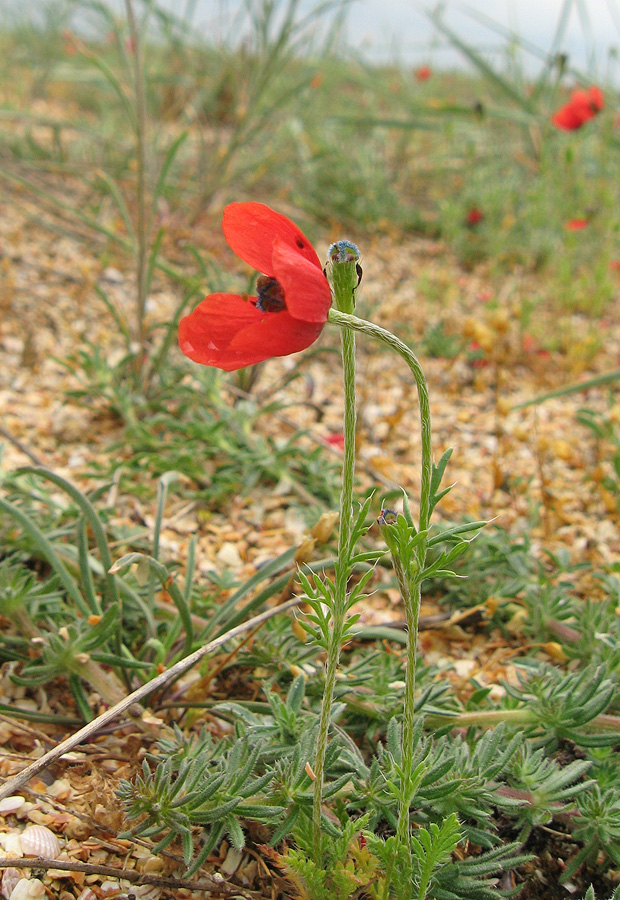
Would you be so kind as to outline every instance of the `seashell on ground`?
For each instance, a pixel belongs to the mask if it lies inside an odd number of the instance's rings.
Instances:
[[[97,900],[97,895],[92,891],[90,887],[85,887],[80,894],[77,900]]]
[[[16,832],[0,833],[0,847],[4,850],[6,855],[14,857],[21,857],[24,855],[21,847],[20,835]]]
[[[132,895],[138,900],[159,900],[164,890],[160,886],[152,884],[135,884],[122,880],[120,883],[121,888],[128,894]]]
[[[20,844],[24,856],[38,856],[50,859],[54,859],[58,857],[60,853],[60,844],[55,834],[45,826],[41,825],[30,825],[20,834]]]
[[[232,875],[238,868],[241,863],[243,856],[243,851],[230,847],[226,857],[220,867],[221,872],[228,876]]]
[[[25,877],[23,871],[12,867],[9,867],[4,870],[1,881],[0,893],[1,893],[3,900],[9,900],[10,897],[17,883]]]
[[[73,794],[73,789],[70,782],[65,778],[61,778],[54,781],[47,789],[47,794],[52,797],[60,801],[70,800]]]
[[[10,896],[9,900],[38,900],[46,895],[45,886],[39,879],[27,879],[23,878],[17,883]]]
[[[24,797],[20,795],[14,795],[12,796],[6,797],[0,800],[0,816],[6,816],[12,814],[18,811],[24,804],[26,802]]]

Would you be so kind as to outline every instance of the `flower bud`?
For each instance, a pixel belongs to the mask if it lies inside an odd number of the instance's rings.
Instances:
[[[331,277],[333,288],[335,305],[340,312],[352,313],[355,306],[355,291],[360,282],[362,275],[362,270],[359,264],[360,254],[358,247],[352,242],[345,240],[334,242],[329,248],[328,255],[331,268]]]
[[[332,264],[338,264],[358,262],[360,258],[360,253],[356,244],[347,240],[341,240],[330,245],[328,252],[329,258]]]
[[[378,518],[378,524],[381,526],[392,525],[396,524],[398,518],[398,514],[393,510],[386,508],[382,509],[379,517]]]
[[[393,558],[400,558],[400,552],[397,531],[394,527],[397,523],[399,517],[397,512],[387,508],[382,509],[377,521],[381,531],[382,536]]]

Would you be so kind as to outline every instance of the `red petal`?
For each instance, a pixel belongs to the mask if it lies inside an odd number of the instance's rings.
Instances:
[[[552,124],[563,130],[577,130],[592,116],[588,116],[585,107],[577,106],[569,103],[558,110],[551,118]]]
[[[274,277],[272,258],[274,242],[278,240],[294,250],[298,257],[305,259],[321,270],[321,264],[317,255],[309,241],[295,224],[285,216],[260,203],[248,202],[230,204],[225,208],[223,216],[223,231],[228,244],[240,258],[263,274]]]
[[[576,231],[581,230],[585,228],[589,225],[589,219],[573,219],[566,222],[564,227],[570,231]]]
[[[326,278],[321,269],[316,267],[306,259],[300,258],[297,252],[278,240],[273,248],[273,261],[274,275],[284,290],[285,300],[288,313],[295,318],[307,322],[326,323],[331,302],[331,291]]]
[[[601,111],[604,107],[605,104],[603,91],[599,87],[592,85],[587,92],[591,107],[597,112]]]
[[[578,89],[571,94],[569,102],[562,107],[552,116],[551,121],[556,127],[566,130],[576,130],[595,116],[604,104],[604,97],[599,88],[593,87],[587,91]]]
[[[192,313],[181,319],[179,326],[179,344],[183,353],[195,362],[231,371],[248,366],[275,356],[287,355],[306,348],[317,339],[322,329],[320,324],[300,321],[292,317],[285,311],[277,313],[261,313],[248,299],[232,294],[213,294],[204,299]]]

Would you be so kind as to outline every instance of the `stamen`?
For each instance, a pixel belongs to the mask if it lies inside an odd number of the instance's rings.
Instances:
[[[279,312],[286,309],[284,290],[277,280],[268,276],[260,275],[257,279],[256,289],[257,291],[257,297],[256,308],[262,312]]]

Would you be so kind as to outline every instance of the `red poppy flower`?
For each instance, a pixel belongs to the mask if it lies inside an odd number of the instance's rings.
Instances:
[[[431,68],[425,65],[419,67],[415,72],[415,76],[416,80],[421,82],[430,79],[432,72]]]
[[[331,291],[318,257],[310,243],[297,226],[285,216],[260,203],[232,203],[224,209],[223,231],[228,244],[243,261],[264,274],[257,280],[257,296],[221,293],[209,295],[179,324],[179,344],[183,353],[195,362],[231,371],[249,366],[272,357],[288,355],[306,348],[318,338],[326,321],[331,303]]]
[[[483,368],[489,366],[489,360],[484,358],[484,351],[480,344],[475,339],[469,343],[467,348],[470,364],[475,368]]]
[[[604,93],[596,86],[592,86],[586,90],[578,89],[572,92],[569,102],[559,109],[551,118],[552,123],[558,128],[564,130],[577,130],[604,108]]]
[[[540,357],[549,357],[550,355],[549,351],[540,346],[540,344],[534,336],[527,332],[522,335],[522,348],[525,354],[534,354]]]
[[[470,226],[474,226],[480,223],[484,218],[484,213],[478,208],[474,206],[469,209],[466,215],[466,223]]]
[[[566,222],[564,226],[566,230],[571,231],[577,231],[581,230],[585,228],[589,225],[589,219],[573,219]]]
[[[324,439],[327,444],[336,449],[344,452],[345,439],[343,433],[339,432],[328,435]]]

